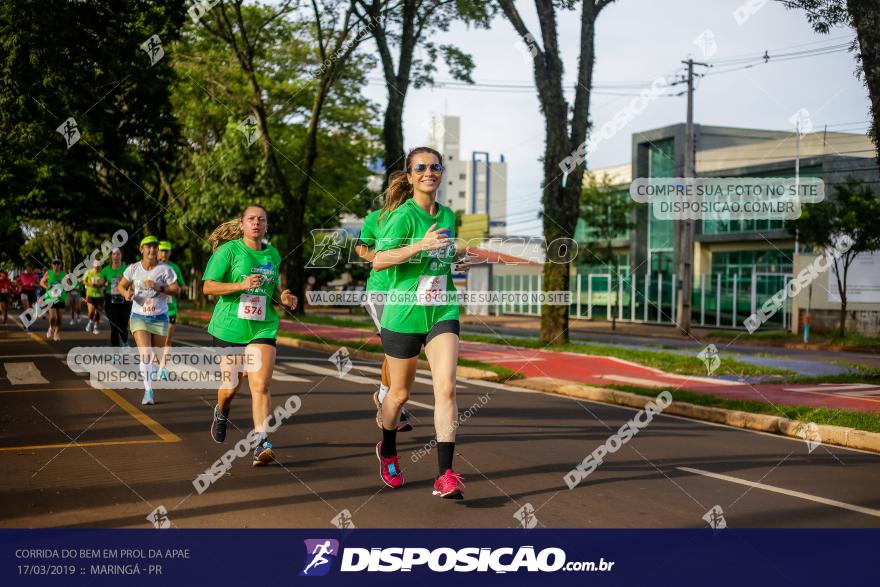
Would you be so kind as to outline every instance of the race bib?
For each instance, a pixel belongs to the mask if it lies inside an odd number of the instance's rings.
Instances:
[[[238,318],[247,320],[266,321],[266,296],[241,294],[238,309]]]
[[[417,304],[424,306],[440,306],[445,305],[447,275],[421,275],[419,281],[417,295]]]
[[[156,307],[154,303],[155,298],[147,298],[144,302],[142,306],[142,313],[145,315],[152,315],[156,313]]]

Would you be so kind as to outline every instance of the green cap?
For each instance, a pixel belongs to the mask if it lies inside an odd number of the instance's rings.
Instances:
[[[143,247],[144,246],[150,244],[155,244],[159,242],[157,238],[154,236],[147,236],[142,239],[139,246]]]
[[[170,241],[160,241],[158,246],[158,250],[165,251],[171,251],[172,247]]]

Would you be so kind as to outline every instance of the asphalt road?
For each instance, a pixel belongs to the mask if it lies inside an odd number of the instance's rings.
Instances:
[[[272,399],[276,406],[295,393],[303,405],[272,437],[278,461],[265,468],[252,468],[249,455],[234,461],[230,471],[200,495],[192,482],[251,429],[248,391],[244,388],[231,407],[233,427],[224,445],[214,444],[208,433],[215,394],[210,390],[173,390],[158,392],[156,406],[140,406],[141,390],[97,390],[66,366],[66,351],[75,346],[107,344],[106,330],[97,337],[65,325],[62,343],[39,340],[46,327],[39,321],[32,336],[15,324],[0,328],[0,527],[152,527],[147,517],[161,506],[174,527],[331,527],[347,521],[357,527],[521,527],[521,518],[540,527],[629,528],[707,527],[704,515],[718,505],[728,527],[880,527],[880,455],[823,445],[812,449],[804,441],[659,415],[572,491],[562,477],[635,415],[636,410],[527,391],[503,385],[460,379],[458,393],[460,412],[473,406],[459,431],[455,468],[466,481],[463,501],[441,500],[430,494],[437,466],[434,452],[420,458],[418,451],[433,439],[430,373],[422,373],[412,396],[416,430],[401,434],[398,441],[407,484],[397,491],[384,487],[379,478],[374,446],[379,438],[371,398],[379,364],[355,360],[353,369],[341,378],[326,354],[280,346]],[[181,325],[176,339],[190,345],[208,344],[209,338],[202,330]]]

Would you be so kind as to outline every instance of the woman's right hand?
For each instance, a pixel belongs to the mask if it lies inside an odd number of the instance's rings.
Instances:
[[[434,222],[428,230],[418,244],[421,251],[426,251],[439,249],[448,245],[449,243],[449,229],[445,228],[435,229],[438,223]]]
[[[241,286],[242,290],[254,289],[260,287],[262,284],[262,275],[254,273],[248,276],[241,282]]]

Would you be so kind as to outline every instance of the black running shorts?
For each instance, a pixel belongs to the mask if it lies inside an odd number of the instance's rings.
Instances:
[[[247,343],[235,343],[224,341],[213,336],[213,346],[222,348],[245,347],[251,344],[263,344],[270,345],[274,347],[278,345],[275,338],[256,338]]]
[[[436,336],[446,333],[454,333],[457,337],[460,333],[460,325],[459,320],[445,320],[435,323],[428,333],[401,333],[382,328],[381,337],[384,353],[392,358],[405,359],[416,357],[420,354],[422,347],[428,343]]]

